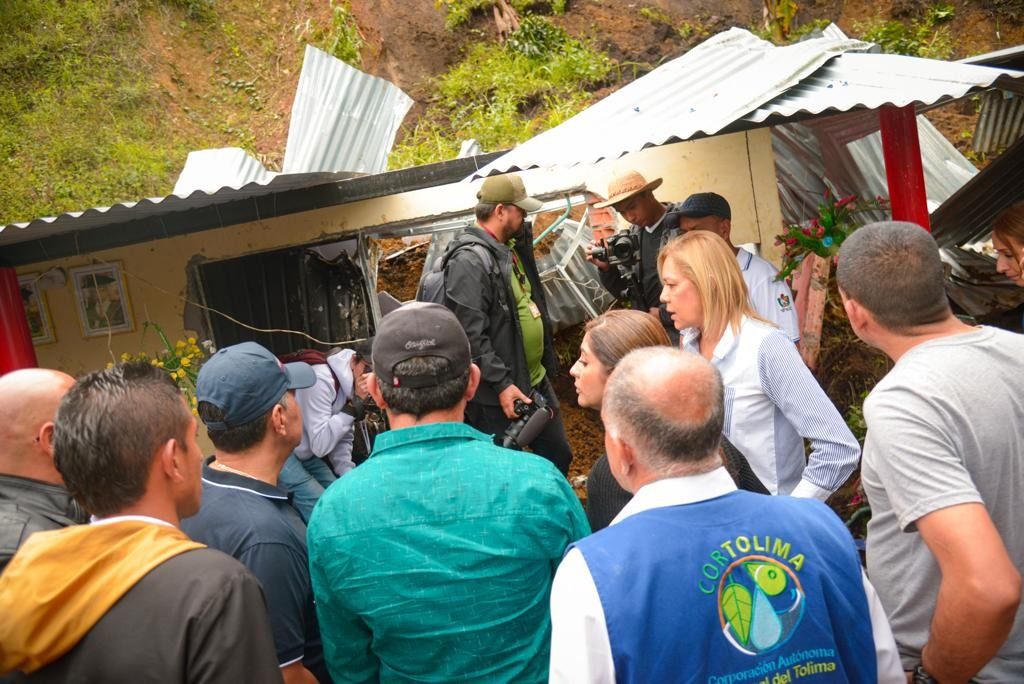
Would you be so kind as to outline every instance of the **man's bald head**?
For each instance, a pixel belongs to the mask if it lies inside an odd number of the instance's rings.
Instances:
[[[709,362],[697,355],[669,348],[652,347],[632,351],[621,360],[608,380],[602,405],[602,416],[606,427],[622,441],[630,445],[640,461],[650,470],[668,475],[685,471],[702,470],[720,465],[718,453],[724,418],[723,388],[719,373]]]
[[[0,472],[55,483],[63,482],[53,463],[52,437],[54,418],[61,400],[75,382],[74,378],[62,372],[48,369],[22,369],[0,376],[0,416],[5,417],[0,423]]]

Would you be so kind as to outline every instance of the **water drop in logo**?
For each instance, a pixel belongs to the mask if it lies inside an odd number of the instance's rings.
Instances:
[[[792,570],[774,559],[763,556],[746,556],[735,561],[727,568],[720,581],[718,595],[719,617],[724,635],[736,649],[749,655],[758,655],[772,651],[788,641],[802,619],[806,598],[799,580]]]

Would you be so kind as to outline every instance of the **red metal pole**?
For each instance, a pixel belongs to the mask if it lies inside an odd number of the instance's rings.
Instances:
[[[930,222],[914,105],[900,107],[885,105],[879,111],[881,136],[893,219],[916,223],[930,232]]]
[[[29,329],[16,273],[13,268],[0,268],[0,375],[22,368],[35,368],[38,364]]]

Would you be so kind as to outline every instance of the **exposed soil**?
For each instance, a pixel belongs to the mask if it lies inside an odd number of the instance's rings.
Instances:
[[[387,292],[402,302],[413,300],[415,297],[429,244],[429,241],[409,245],[399,238],[377,240],[381,255],[378,271],[378,291]]]

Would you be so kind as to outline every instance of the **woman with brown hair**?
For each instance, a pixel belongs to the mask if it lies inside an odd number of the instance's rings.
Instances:
[[[588,322],[581,345],[579,358],[570,370],[575,382],[579,406],[600,411],[606,382],[611,372],[622,358],[633,350],[651,346],[670,346],[668,335],[659,321],[649,314],[634,310],[611,310]],[[607,455],[602,455],[594,464],[587,478],[587,515],[593,532],[606,527],[633,496],[616,482],[610,470]],[[762,493],[768,493],[739,452],[723,439],[724,462],[740,488]]]
[[[1024,202],[1018,202],[1010,207],[997,217],[993,225],[992,240],[997,253],[996,270],[1014,282],[1017,286],[1024,287]]]
[[[803,362],[791,340],[774,325],[756,314],[749,304],[746,287],[732,250],[720,236],[706,231],[694,231],[674,238],[660,251],[658,265],[663,287],[661,298],[677,329],[681,331],[681,348],[703,355],[719,369],[725,389],[726,421],[723,434],[744,454],[757,476],[772,493],[825,499],[845,482],[855,469],[860,457],[860,447],[841,416]],[[805,457],[804,439],[811,442],[811,455]]]

